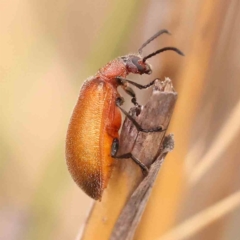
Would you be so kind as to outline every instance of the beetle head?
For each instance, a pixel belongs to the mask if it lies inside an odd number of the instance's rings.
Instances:
[[[125,56],[121,57],[125,65],[127,70],[129,73],[142,74],[151,74],[152,72],[152,70],[150,64],[147,63],[146,60],[162,52],[167,51],[169,50],[174,51],[179,54],[184,56],[184,54],[178,49],[174,47],[166,47],[158,50],[144,57],[142,57],[142,49],[152,41],[162,34],[167,33],[165,34],[170,34],[167,30],[163,29],[165,30],[161,30],[155,34],[150,38],[139,48],[138,53],[139,54],[132,54]]]
[[[126,67],[128,72],[130,73],[141,74],[139,75],[146,74],[151,74],[152,72],[151,66],[143,60],[143,58],[137,55],[132,54],[125,56],[121,57],[121,58],[125,64]]]

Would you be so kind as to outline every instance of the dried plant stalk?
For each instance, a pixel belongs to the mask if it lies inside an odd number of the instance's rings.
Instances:
[[[81,239],[87,240],[96,239],[101,235],[101,239],[130,239],[133,235],[145,206],[156,176],[166,152],[173,147],[163,147],[163,141],[166,131],[149,133],[139,132],[129,119],[125,119],[120,137],[120,148],[118,154],[121,155],[129,152],[146,165],[150,166],[154,163],[146,179],[140,169],[131,159],[117,160],[108,186],[103,195],[102,202],[96,202],[91,211],[85,226]],[[139,124],[145,129],[152,129],[160,126],[164,129],[167,129],[174,107],[177,98],[177,94],[174,90],[171,81],[168,77],[165,81],[156,81],[153,88],[153,92],[146,105],[141,110],[140,114],[136,116],[137,109],[133,108],[130,112]],[[118,221],[123,222],[127,214],[132,225],[131,229],[124,228],[124,238],[120,229],[123,225]],[[138,201],[138,207],[130,211],[126,210],[135,202]],[[173,146],[172,140],[164,142]],[[134,211],[138,217],[134,218]],[[123,213],[124,205],[126,207]],[[170,136],[168,139],[172,139]]]
[[[166,155],[170,151],[174,148],[174,144],[173,135],[171,134],[164,138],[163,147],[161,153],[156,160],[151,166],[150,170],[146,178],[144,178],[132,195],[128,201],[126,205],[122,211],[114,228],[111,236],[110,240],[120,240],[122,239],[129,240],[133,239],[134,234],[142,215],[145,208],[155,181],[158,173]]]

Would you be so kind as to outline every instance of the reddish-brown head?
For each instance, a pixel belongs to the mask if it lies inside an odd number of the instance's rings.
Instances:
[[[150,64],[147,63],[146,60],[162,52],[172,50],[170,51],[174,51],[181,55],[184,55],[180,50],[174,47],[166,47],[158,50],[144,57],[142,55],[142,49],[152,41],[162,34],[164,33],[169,34],[171,34],[166,30],[165,29],[158,32],[150,38],[142,45],[138,51],[138,54],[132,54],[124,56],[121,57],[121,59],[124,63],[126,67],[127,72],[129,73],[140,74],[140,75],[145,74],[151,74],[152,72],[152,70]]]
[[[127,72],[129,73],[140,74],[140,75],[145,74],[151,74],[152,72],[151,66],[147,63],[144,61],[143,63],[143,59],[142,57],[138,55],[136,55],[132,54],[128,55],[121,57],[126,67]]]

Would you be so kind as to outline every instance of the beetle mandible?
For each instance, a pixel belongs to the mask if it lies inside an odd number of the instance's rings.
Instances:
[[[78,100],[73,112],[68,129],[66,143],[66,159],[68,167],[73,179],[84,192],[92,198],[96,200],[101,200],[103,191],[107,186],[111,173],[113,162],[113,158],[132,158],[146,173],[149,169],[137,159],[129,153],[127,153],[121,156],[117,156],[119,132],[121,124],[121,114],[120,110],[130,119],[139,131],[148,132],[164,131],[161,127],[154,129],[147,130],[142,128],[121,106],[123,102],[123,98],[118,94],[117,87],[120,86],[132,97],[133,104],[138,105],[134,91],[128,85],[130,84],[140,89],[145,89],[153,85],[155,80],[146,85],[141,85],[125,78],[131,73],[138,74],[151,74],[152,70],[146,60],[162,52],[171,50],[183,56],[181,51],[174,47],[166,47],[158,50],[144,57],[142,55],[142,49],[153,40],[162,34],[171,34],[165,29],[158,32],[145,42],[138,51],[138,54],[131,54],[114,59],[101,68],[95,75],[87,79],[82,86]]]

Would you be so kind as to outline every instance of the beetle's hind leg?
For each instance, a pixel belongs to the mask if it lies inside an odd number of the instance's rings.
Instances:
[[[119,97],[116,100],[116,105],[122,112],[134,125],[137,129],[139,131],[147,133],[154,132],[163,132],[167,130],[161,127],[159,127],[151,129],[143,129],[131,115],[124,110],[121,106],[123,103],[123,98]]]
[[[117,154],[119,147],[119,141],[116,137],[115,139],[113,139],[111,151],[111,155],[113,158],[122,159],[127,158],[131,158],[142,170],[144,174],[147,174],[149,170],[147,166],[142,163],[141,161],[134,157],[131,153],[127,153],[122,155],[117,156]]]

